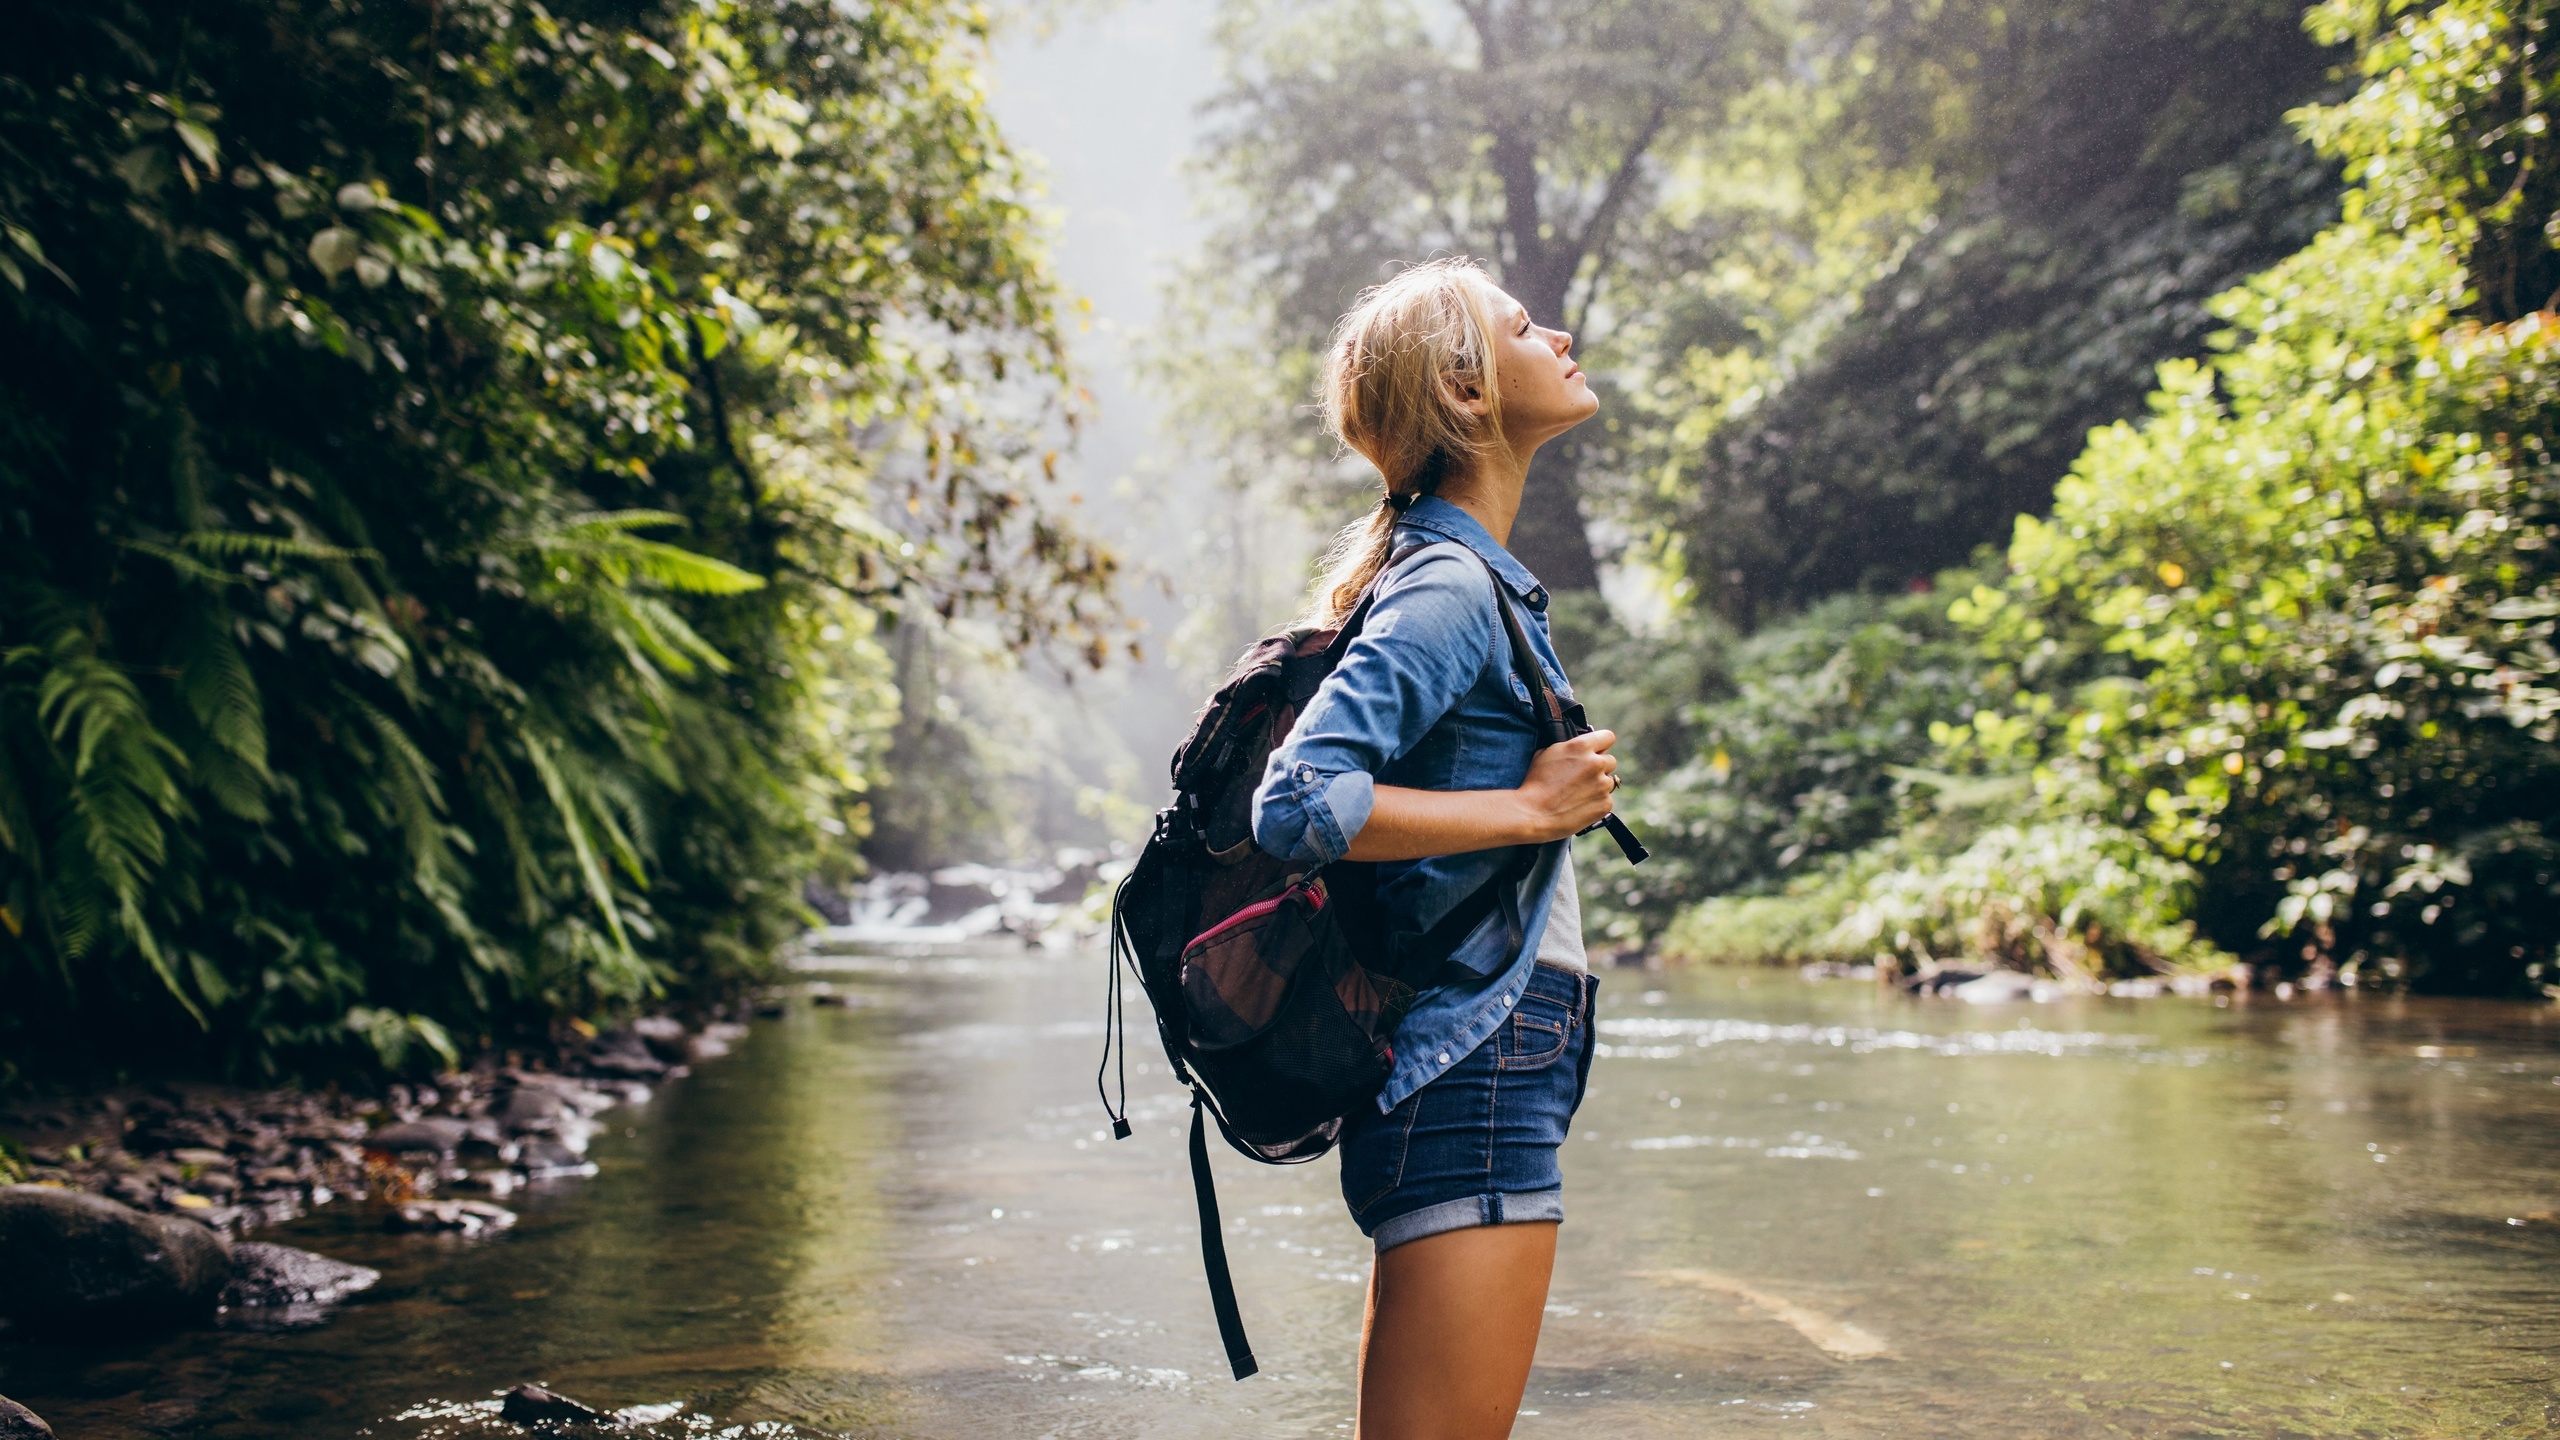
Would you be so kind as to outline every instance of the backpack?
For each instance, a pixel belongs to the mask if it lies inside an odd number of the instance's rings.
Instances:
[[[1357,1107],[1374,1102],[1393,1068],[1392,1034],[1418,992],[1437,982],[1449,957],[1491,914],[1502,914],[1514,953],[1525,939],[1517,892],[1543,847],[1516,846],[1494,874],[1426,932],[1396,930],[1377,901],[1374,864],[1344,861],[1315,865],[1272,857],[1253,841],[1251,808],[1268,759],[1362,630],[1383,580],[1426,544],[1395,552],[1338,629],[1290,630],[1254,644],[1204,706],[1171,761],[1173,797],[1112,901],[1105,1046],[1096,1084],[1116,1139],[1128,1137],[1124,964],[1150,1005],[1173,1075],[1193,1092],[1189,1153],[1207,1279],[1220,1331],[1236,1380],[1256,1373],[1228,1269],[1205,1136],[1208,1120],[1237,1151],[1264,1164],[1301,1164],[1329,1152]],[[1495,599],[1509,638],[1513,666],[1548,745],[1590,730],[1579,705],[1560,702],[1550,688],[1498,576]],[[1604,821],[1632,862],[1646,852],[1614,814]],[[1107,1083],[1116,1038],[1120,1069],[1116,1105]]]

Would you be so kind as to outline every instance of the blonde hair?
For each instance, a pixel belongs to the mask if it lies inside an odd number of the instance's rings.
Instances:
[[[1393,530],[1402,511],[1480,457],[1501,448],[1494,285],[1474,260],[1455,256],[1419,264],[1364,292],[1332,332],[1319,381],[1319,409],[1328,433],[1376,467],[1385,488],[1377,509],[1340,532],[1326,553],[1303,623],[1318,629],[1340,626],[1390,555]],[[1482,416],[1464,407],[1471,393],[1485,401]]]

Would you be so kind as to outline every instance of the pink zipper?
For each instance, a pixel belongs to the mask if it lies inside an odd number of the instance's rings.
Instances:
[[[1312,881],[1295,885],[1272,899],[1247,906],[1193,939],[1185,948],[1186,953],[1230,930],[1267,915],[1293,899],[1306,899],[1309,914],[1320,912],[1324,903],[1324,891]]]

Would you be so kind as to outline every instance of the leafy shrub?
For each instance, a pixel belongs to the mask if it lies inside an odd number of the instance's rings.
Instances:
[[[1681,902],[1702,895],[1769,891],[1888,834],[1896,824],[1905,782],[1895,773],[1932,755],[1931,722],[1970,713],[1982,664],[1973,645],[1946,618],[1943,597],[1919,595],[1835,597],[1789,623],[1736,642],[1708,619],[1658,640],[1622,642],[1585,667],[1587,704],[1599,723],[1637,726],[1620,741],[1628,814],[1654,853],[1642,869],[1627,867],[1610,846],[1588,845],[1581,851],[1595,930],[1623,941],[1662,928]],[[1642,695],[1618,676],[1628,671],[1674,675],[1694,699],[1676,706]],[[1665,750],[1686,757],[1665,768],[1659,758]]]
[[[2560,480],[2550,427],[2560,414],[2560,329],[2539,305],[2560,279],[2547,228],[2556,189],[2543,101],[2552,62],[2523,11],[2495,0],[2453,0],[2427,7],[2331,3],[2313,15],[2326,34],[2361,37],[2365,88],[2341,105],[2304,113],[2306,129],[2349,166],[2346,218],[2301,253],[2215,303],[2233,333],[2212,364],[2164,366],[2151,420],[2098,432],[2045,520],[2021,519],[2006,582],[1960,603],[1957,614],[2016,666],[2006,739],[1962,738],[1977,764],[2033,763],[2051,788],[2093,787],[2099,817],[2132,828],[2202,878],[2198,917],[2222,943],[2296,964],[2367,966],[2426,988],[2499,991],[2530,987],[2551,960],[2550,913],[2560,898],[2560,656],[2553,639],[2560,608]]]

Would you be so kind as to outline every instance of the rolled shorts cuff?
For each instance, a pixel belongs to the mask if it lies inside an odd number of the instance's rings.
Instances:
[[[1494,1192],[1442,1202],[1380,1222],[1371,1235],[1377,1253],[1440,1233],[1483,1226],[1539,1222],[1563,1222],[1564,1214],[1561,1188],[1534,1192],[1510,1193]]]

